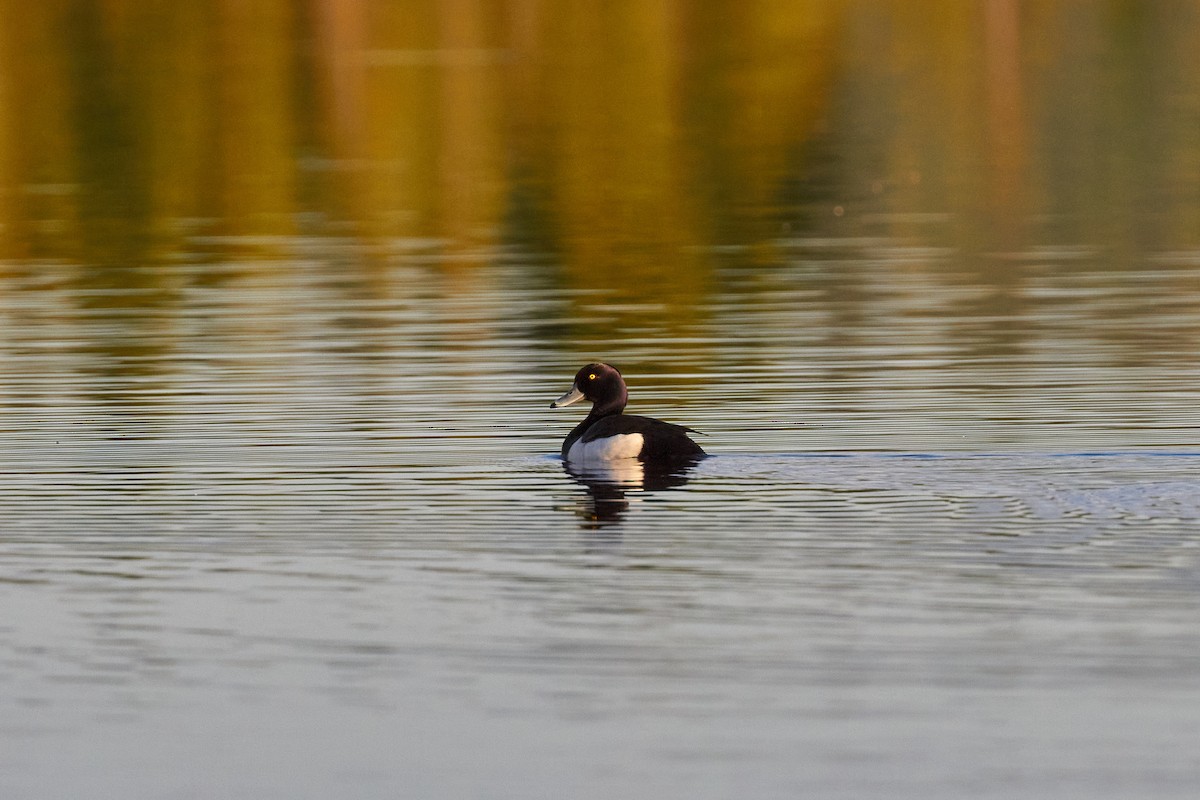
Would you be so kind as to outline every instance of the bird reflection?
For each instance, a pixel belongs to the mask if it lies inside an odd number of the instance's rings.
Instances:
[[[586,488],[588,495],[575,511],[581,520],[581,527],[586,530],[599,530],[619,524],[629,509],[632,502],[626,494],[660,491],[681,486],[690,481],[690,473],[700,459],[679,460],[669,464],[647,464],[637,459],[628,459],[599,463],[581,463],[564,460],[564,469],[575,481]]]

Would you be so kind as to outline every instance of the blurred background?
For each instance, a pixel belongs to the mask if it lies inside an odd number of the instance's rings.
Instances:
[[[27,404],[61,381],[144,401],[175,387],[191,358],[294,352],[298,338],[395,359],[467,350],[470,376],[524,366],[567,379],[583,358],[608,357],[628,372],[660,375],[674,395],[686,381],[719,387],[706,402],[833,388],[880,391],[881,404],[936,383],[982,402],[1008,387],[1074,408],[1102,402],[1118,383],[1180,388],[1198,376],[1180,365],[1200,344],[1200,9],[1194,2],[855,2],[848,0],[567,4],[521,0],[509,2],[146,2],[0,3],[0,379],[0,402]],[[1070,367],[1089,366],[1101,396],[1061,398],[1050,386]],[[806,400],[820,415],[824,394]]]

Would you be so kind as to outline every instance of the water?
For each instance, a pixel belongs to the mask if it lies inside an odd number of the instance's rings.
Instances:
[[[359,793],[598,796],[620,790],[717,796],[740,789],[776,796],[793,792],[1008,795],[1025,790],[1104,796],[1116,785],[1183,797],[1193,784],[1197,564],[1195,455],[940,456],[862,454],[836,457],[716,455],[683,488],[644,496],[632,492],[621,520],[596,525],[586,494],[548,457],[465,460],[462,466],[404,467],[348,458],[336,468],[282,458],[123,476],[132,492],[99,475],[31,474],[27,493],[7,482],[4,555],[7,794],[24,797],[66,762],[65,786],[100,780],[109,791],[146,796],[188,792],[188,786],[275,796],[318,794],[334,783]]]
[[[581,411],[547,409],[578,366],[528,332],[528,325],[570,324],[573,294],[522,286],[534,268],[496,267],[496,281],[453,298],[415,291],[358,297],[317,260],[231,288],[207,286],[213,267],[166,270],[179,302],[169,320],[135,310],[136,292],[112,292],[98,311],[60,266],[42,265],[35,290],[7,282],[29,320],[5,328],[1,557],[4,796],[68,796],[87,785],[111,796],[325,796],[329,793],[413,796],[963,796],[1189,796],[1198,775],[1196,740],[1200,485],[1186,371],[1163,366],[1139,379],[1141,364],[1064,368],[1048,355],[965,359],[923,341],[920,317],[903,337],[881,335],[910,281],[879,285],[876,312],[848,346],[796,348],[798,321],[830,310],[823,296],[793,291],[794,272],[752,297],[723,295],[687,339],[648,329],[620,343],[625,364],[668,362],[672,372],[627,368],[634,408],[701,428],[711,457],[670,486],[652,490],[575,479],[554,454]],[[418,289],[437,276],[398,262],[387,280]],[[935,310],[958,294],[926,290],[922,303]],[[749,346],[759,350],[757,364],[735,357]],[[136,318],[133,336],[113,317]],[[1097,275],[1063,281],[1090,288]]]
[[[946,7],[935,21],[903,4],[758,3],[724,16],[705,8],[613,4],[597,11],[520,4],[489,14],[451,3],[291,6],[267,1],[252,14],[195,3],[148,14],[116,4],[65,11],[30,5],[1,28],[0,249],[0,797],[452,797],[1191,798],[1200,779],[1200,431],[1197,421],[1200,243],[1195,153],[1200,91],[1193,4]],[[710,458],[670,480],[566,472],[556,453],[583,410],[547,408],[591,359],[613,361],[630,381],[631,410],[697,428]]]

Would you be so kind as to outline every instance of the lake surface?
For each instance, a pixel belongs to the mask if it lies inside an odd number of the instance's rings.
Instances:
[[[1001,2],[932,22],[906,4],[764,3],[730,17],[636,3],[588,13],[521,4],[492,15],[452,4],[261,6],[246,15],[202,3],[148,17],[117,4],[103,10],[33,10],[4,30],[2,100],[15,110],[0,149],[0,797],[959,798],[1192,798],[1200,781],[1200,223],[1200,75],[1193,4],[1035,9]],[[710,457],[670,482],[568,473],[556,454],[584,410],[547,407],[591,359],[614,362],[630,383],[630,410],[694,427]]]
[[[1061,365],[1035,355],[1022,370],[921,347],[919,332],[883,338],[884,301],[856,347],[789,350],[827,303],[782,288],[708,310],[715,321],[682,343],[651,329],[622,343],[635,409],[699,427],[711,455],[678,485],[657,491],[579,483],[563,470],[556,448],[582,411],[548,409],[577,367],[526,332],[526,316],[557,325],[570,295],[522,288],[520,268],[451,302],[433,295],[375,302],[338,297],[320,264],[295,263],[279,278],[237,290],[199,286],[190,267],[173,271],[181,302],[170,327],[187,332],[166,346],[114,326],[138,294],[110,296],[103,311],[66,312],[85,290],[62,285],[47,266],[35,291],[6,284],[31,320],[5,326],[1,548],[2,793],[9,797],[71,796],[87,787],[107,796],[579,796],[1122,796],[1189,797],[1197,782],[1200,636],[1200,478],[1187,369]],[[250,315],[256,294],[289,297],[288,309]],[[107,374],[97,341],[137,368]],[[747,339],[758,343],[762,364],[737,359]],[[652,367],[656,356],[672,361],[670,382]],[[393,279],[418,281],[400,266]]]

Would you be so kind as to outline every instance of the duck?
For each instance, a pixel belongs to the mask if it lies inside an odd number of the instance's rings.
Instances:
[[[609,364],[597,362],[588,364],[578,371],[569,390],[549,405],[553,409],[569,406],[581,400],[590,401],[593,405],[587,417],[569,433],[563,442],[561,452],[564,461],[577,464],[601,464],[633,459],[655,466],[670,466],[694,463],[708,454],[687,435],[698,432],[690,428],[643,416],[622,414],[628,402],[628,390],[620,371]]]

